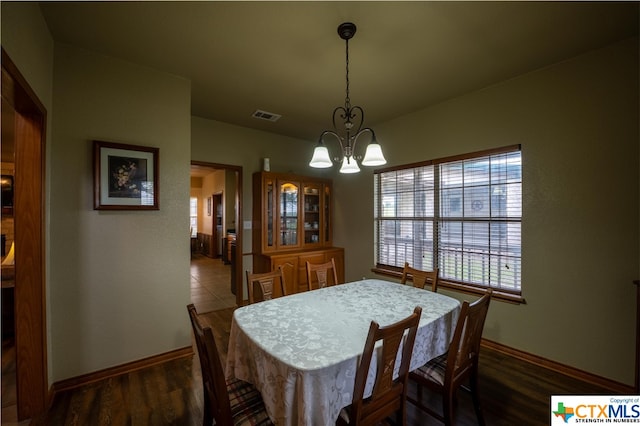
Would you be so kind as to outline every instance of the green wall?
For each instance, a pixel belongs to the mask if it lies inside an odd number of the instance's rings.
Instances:
[[[390,166],[516,144],[522,144],[523,166],[522,291],[527,303],[523,305],[493,302],[490,310],[483,337],[502,344],[624,383],[633,385],[635,342],[635,287],[631,282],[640,276],[639,228],[638,39],[631,39],[460,97],[375,127]],[[340,176],[335,181],[336,203],[339,207],[335,243],[346,248],[348,280],[364,276],[373,263],[372,176],[367,173],[356,176]]]
[[[50,263],[51,352],[54,381],[117,365],[191,345],[191,336],[186,306],[190,301],[188,220],[189,214],[190,112],[190,82],[184,79],[66,45],[55,43],[53,137],[51,143],[51,175],[49,186],[51,194]],[[159,148],[159,211],[93,211],[92,170],[92,143],[94,139]]]

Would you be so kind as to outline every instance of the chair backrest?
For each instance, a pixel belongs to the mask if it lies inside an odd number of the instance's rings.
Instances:
[[[430,284],[432,292],[436,292],[437,291],[439,276],[439,269],[437,268],[431,271],[425,271],[417,269],[410,267],[408,262],[405,262],[401,279],[401,283],[404,284],[410,279],[412,280],[414,287],[423,288],[428,284]]]
[[[281,267],[279,267],[274,271],[263,273],[250,273],[246,270],[249,305],[259,301],[269,300],[276,297],[286,296],[286,288],[284,274]],[[258,284],[260,293],[259,297],[255,297],[255,285]]]
[[[203,326],[198,317],[195,306],[192,303],[187,306],[195,339],[201,368],[204,394],[204,409],[205,423],[211,424],[211,416],[216,419],[216,424],[225,425],[229,425],[233,424],[229,396],[223,371],[221,362],[211,328]]]
[[[337,273],[334,258],[329,261],[321,264],[313,264],[308,261],[306,263],[308,290],[312,290],[312,284],[315,271],[315,280],[318,284],[318,288],[323,288],[329,285],[334,285],[338,283]],[[332,284],[329,280],[329,276],[328,274],[331,270],[333,278]]]
[[[447,358],[447,368],[445,372],[445,384],[455,384],[458,380],[463,378],[477,368],[482,334],[491,298],[492,290],[488,288],[486,292],[480,299],[471,304],[465,300],[462,306],[452,341],[451,341]]]
[[[420,319],[422,308],[417,306],[412,314],[404,319],[385,327],[380,327],[376,322],[372,321],[359,366],[356,372],[354,392],[349,424],[375,424],[401,409],[403,410],[406,402],[408,373],[418,326]],[[377,368],[373,390],[371,396],[363,399],[369,369],[376,344],[379,340],[383,340],[381,350],[377,351]],[[393,379],[394,368],[403,338],[402,355],[398,377]],[[406,337],[403,336],[408,329]]]

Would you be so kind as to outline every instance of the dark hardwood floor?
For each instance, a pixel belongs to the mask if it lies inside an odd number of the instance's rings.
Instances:
[[[2,345],[2,353],[1,400],[2,409],[0,417],[2,426],[17,426],[21,424],[17,420],[16,373],[16,360],[15,341],[12,335],[8,337],[3,336]]]
[[[55,396],[52,406],[43,418],[34,420],[32,425],[96,425],[159,425],[202,425],[202,387],[198,358],[193,358],[178,360],[111,378],[61,393]],[[491,349],[483,348],[481,353],[480,378],[480,388],[486,424],[492,426],[548,425],[550,421],[550,399],[552,394],[610,394],[610,391],[516,359]],[[225,362],[231,318],[233,309],[226,309],[201,315],[211,324],[220,349],[225,348],[225,353],[220,354]],[[455,424],[464,426],[477,424],[469,394],[459,393]],[[409,426],[425,426],[442,424],[436,420],[408,405]],[[425,390],[425,399],[438,408],[441,400],[436,396],[429,396]]]

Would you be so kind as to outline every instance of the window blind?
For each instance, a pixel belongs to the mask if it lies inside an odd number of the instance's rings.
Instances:
[[[494,288],[509,292],[521,293],[522,161],[520,147],[516,146],[486,152],[469,154],[377,171],[374,176],[375,210],[374,214],[376,259],[377,266],[402,267],[405,262],[418,269],[429,270],[439,267],[441,280]]]

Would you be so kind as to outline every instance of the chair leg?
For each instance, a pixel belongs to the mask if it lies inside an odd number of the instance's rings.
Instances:
[[[404,426],[406,426],[407,422],[406,421],[407,418],[406,407],[407,402],[405,398],[402,403],[402,407],[398,410],[399,421],[398,419],[397,424]]]
[[[211,410],[208,404],[206,403],[204,404],[203,417],[203,426],[210,426],[212,425],[214,421]]]
[[[472,375],[470,379],[470,388],[475,411],[477,418],[479,426],[485,426],[485,424],[481,408],[479,395],[478,391],[477,380],[477,375]]]
[[[407,426],[406,420],[407,418],[406,413],[406,409],[401,408],[395,412],[395,415],[390,415],[382,422],[376,424],[379,424],[394,426]],[[343,425],[337,424],[337,426],[341,426]]]
[[[445,426],[449,426],[453,424],[453,415],[454,407],[455,389],[452,387],[448,387],[450,388],[446,389],[442,396],[443,400],[443,422]]]

